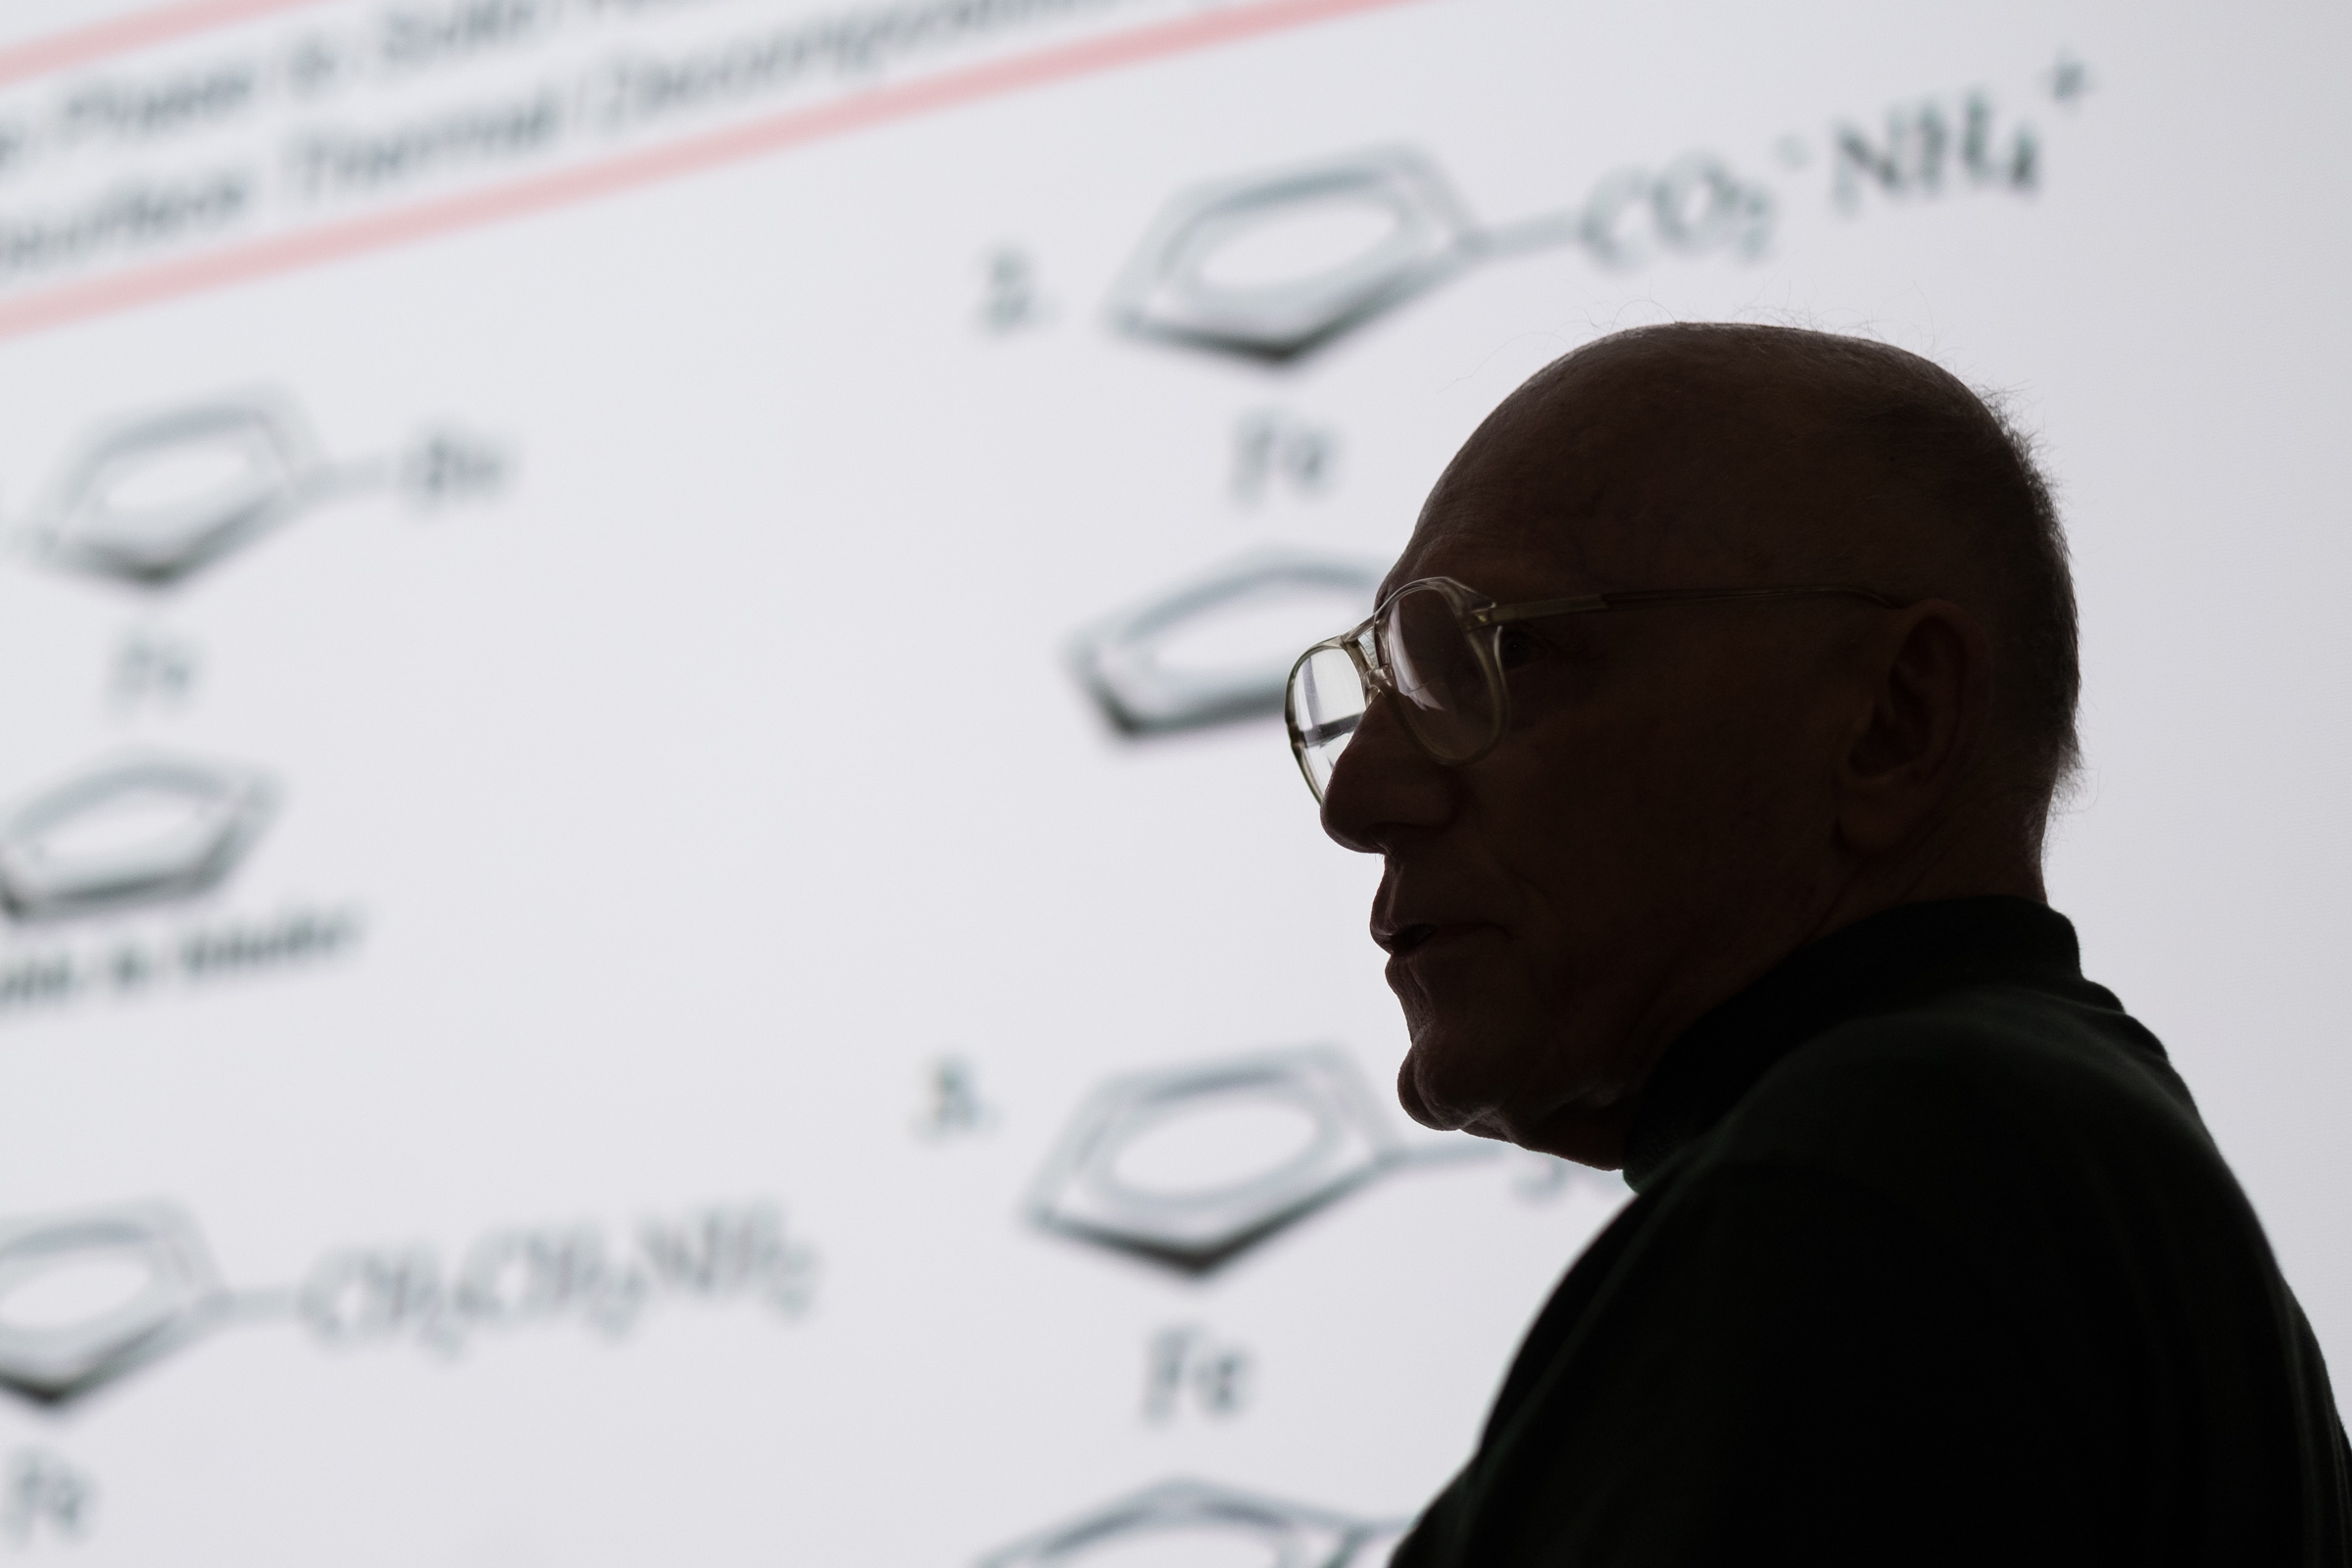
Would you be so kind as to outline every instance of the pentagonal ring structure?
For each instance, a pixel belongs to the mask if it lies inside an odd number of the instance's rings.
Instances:
[[[1173,201],[1140,248],[1113,295],[1113,319],[1127,332],[1277,363],[1302,356],[1445,278],[1471,258],[1476,244],[1472,222],[1441,172],[1410,151],[1389,149],[1359,153],[1285,172],[1204,187]],[[1297,228],[1306,259],[1279,255],[1284,228]],[[1252,258],[1251,243],[1277,254]],[[1319,224],[1338,233],[1313,234]]]
[[[161,757],[131,757],[99,765],[17,806],[0,818],[0,907],[19,920],[51,919],[188,897],[209,889],[227,875],[270,817],[275,797],[266,778],[247,769]]]
[[[1129,736],[1166,733],[1280,713],[1290,668],[1301,651],[1366,613],[1383,573],[1379,566],[1342,558],[1266,551],[1242,558],[1081,632],[1071,643],[1071,666],[1114,728]]]
[[[42,553],[61,565],[150,587],[172,585],[292,516],[320,490],[318,462],[308,437],[289,412],[266,400],[244,398],[188,407],[116,427],[90,444],[65,470],[45,502],[35,535]]]
[[[1350,1061],[1335,1050],[1308,1048],[1260,1054],[1120,1078],[1103,1085],[1081,1107],[1031,1192],[1028,1207],[1033,1223],[1190,1274],[1205,1274],[1380,1174],[1403,1155]],[[1221,1118],[1276,1128],[1270,1150],[1260,1136],[1250,1137],[1249,1161],[1237,1167],[1213,1151],[1199,1172],[1137,1169],[1154,1140],[1213,1142]]]
[[[139,1203],[25,1220],[0,1221],[0,1385],[44,1404],[66,1401],[162,1353],[211,1322],[224,1300],[199,1234],[181,1211],[162,1203]],[[133,1275],[131,1287],[96,1303],[39,1301],[43,1283],[73,1291],[74,1272],[96,1272],[104,1286],[107,1270]]]
[[[1305,1506],[1260,1497],[1217,1485],[1176,1479],[1157,1485],[996,1551],[980,1561],[977,1568],[1071,1568],[1098,1559],[1126,1561],[1139,1548],[1152,1551],[1153,1561],[1183,1561],[1182,1553],[1220,1563],[1235,1560],[1237,1545],[1263,1568],[1369,1568],[1381,1545],[1395,1542],[1397,1526],[1372,1523]]]

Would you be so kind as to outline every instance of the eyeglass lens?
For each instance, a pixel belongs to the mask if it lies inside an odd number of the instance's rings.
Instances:
[[[1317,800],[1321,799],[1339,759],[1363,716],[1369,694],[1354,662],[1345,648],[1318,648],[1303,659],[1293,672],[1288,698],[1288,711],[1304,766]]]
[[[1398,698],[1399,714],[1416,740],[1441,761],[1460,761],[1478,754],[1491,742],[1498,714],[1496,694],[1450,599],[1435,587],[1403,592],[1384,608],[1375,627],[1376,656],[1386,662]],[[1371,697],[1355,662],[1345,648],[1325,648],[1308,655],[1296,668],[1288,695],[1289,713],[1311,785],[1320,800],[1343,752],[1362,718]]]
[[[1379,640],[1401,703],[1400,715],[1417,740],[1441,761],[1460,761],[1478,754],[1491,742],[1496,714],[1495,695],[1451,599],[1434,586],[1401,594],[1387,606],[1379,627]]]

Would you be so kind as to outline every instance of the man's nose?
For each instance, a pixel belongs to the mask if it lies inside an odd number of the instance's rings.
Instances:
[[[1346,848],[1362,853],[1385,853],[1397,833],[1442,826],[1452,812],[1458,782],[1451,771],[1435,761],[1407,733],[1396,713],[1396,697],[1384,692],[1373,699],[1340,758],[1324,793],[1321,819],[1326,834]]]

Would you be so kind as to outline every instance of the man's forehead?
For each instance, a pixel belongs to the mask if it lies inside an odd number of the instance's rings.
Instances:
[[[1387,587],[1429,575],[1451,575],[1498,599],[1640,588],[1727,585],[1789,571],[1819,553],[1834,503],[1796,452],[1805,413],[1788,402],[1761,410],[1669,351],[1611,355],[1595,365],[1568,362],[1519,390],[1476,433],[1435,487]]]
[[[1429,575],[1452,576],[1496,599],[1546,597],[1651,586],[1696,574],[1713,578],[1740,565],[1743,532],[1698,495],[1678,498],[1619,494],[1571,472],[1548,474],[1521,470],[1502,483],[1447,482],[1432,495],[1384,590]]]
[[[1589,591],[1606,571],[1605,562],[1623,552],[1597,548],[1597,536],[1609,531],[1604,520],[1586,516],[1538,495],[1434,495],[1384,586],[1384,593],[1415,578],[1449,575],[1496,598],[1534,592],[1566,594]]]

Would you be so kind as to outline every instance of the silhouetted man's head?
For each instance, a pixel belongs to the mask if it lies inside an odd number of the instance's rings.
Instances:
[[[1502,628],[1511,719],[1499,744],[1467,766],[1441,766],[1400,728],[1392,698],[1376,699],[1330,777],[1323,821],[1335,840],[1385,858],[1372,923],[1411,1032],[1399,1096],[1418,1120],[1614,1165],[1631,1110],[1657,1056],[1679,1032],[1808,940],[1895,904],[1993,892],[2040,897],[2039,853],[2051,796],[2075,760],[2076,625],[2064,546],[2046,489],[2019,442],[1967,387],[1924,359],[1875,343],[1785,328],[1684,324],[1615,334],[1557,361],[1508,399],[1476,432],[1436,486],[1385,590],[1446,575],[1502,604],[1637,590],[1855,584],[1903,608],[1835,597],[1630,608]]]

